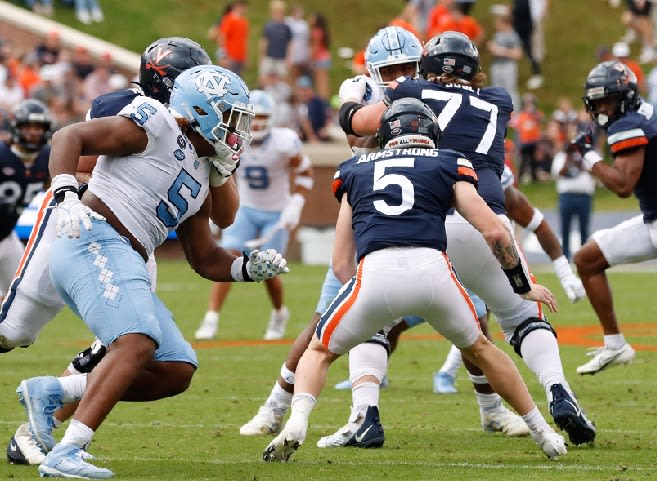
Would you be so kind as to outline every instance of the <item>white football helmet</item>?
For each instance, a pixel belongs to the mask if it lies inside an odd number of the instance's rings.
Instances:
[[[422,52],[422,45],[415,35],[402,27],[394,26],[389,26],[379,30],[371,39],[366,49],[365,54],[366,66],[371,77],[381,88],[387,86],[387,82],[383,81],[380,71],[381,68],[386,66],[410,63],[416,63],[416,71],[419,71],[419,63]]]
[[[275,105],[273,98],[270,94],[263,90],[252,90],[250,93],[250,102],[253,106],[255,116],[251,123],[251,135],[256,142],[262,142],[267,136],[270,133],[273,122],[273,116]]]

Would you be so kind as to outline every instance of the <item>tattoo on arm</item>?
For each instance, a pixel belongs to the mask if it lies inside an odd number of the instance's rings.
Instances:
[[[504,242],[500,240],[495,240],[491,246],[492,251],[493,253],[500,263],[503,269],[510,269],[518,265],[519,261],[519,256],[513,242]]]

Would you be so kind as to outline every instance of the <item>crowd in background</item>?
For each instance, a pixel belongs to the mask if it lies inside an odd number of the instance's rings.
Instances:
[[[542,26],[550,7],[549,0],[512,0],[508,3],[493,5],[487,12],[476,8],[476,0],[402,0],[400,12],[388,24],[404,27],[425,41],[446,30],[454,30],[467,34],[482,52],[485,48],[491,55],[490,65],[484,65],[490,85],[504,87],[511,95],[516,111],[510,127],[510,159],[520,183],[539,182],[555,179],[552,159],[565,149],[570,138],[591,122],[581,105],[576,108],[565,98],[561,98],[548,115],[540,110],[535,92],[545,83],[540,69],[547,50]],[[335,105],[330,101],[337,87],[330,84],[330,70],[333,65],[330,25],[322,12],[306,12],[301,4],[288,5],[284,0],[271,0],[268,5],[270,16],[260,32],[250,30],[248,0],[236,0],[226,5],[217,21],[210,27],[207,36],[215,43],[214,62],[243,75],[246,69],[257,69],[257,86],[271,93],[277,103],[273,124],[296,129],[304,142],[324,142],[343,139],[336,125]],[[110,53],[94,59],[83,45],[70,49],[62,47],[57,31],[50,31],[34,49],[25,49],[0,36],[0,116],[5,122],[13,105],[25,98],[33,97],[43,101],[51,110],[59,127],[83,119],[92,99],[98,95],[129,86],[129,79],[115,71]],[[654,54],[654,20],[657,16],[650,1],[627,0],[620,18],[627,30],[622,39],[609,45],[601,45],[596,53],[600,61],[615,57],[627,64],[636,74],[640,91],[645,98],[657,106],[657,58]],[[80,22],[102,21],[103,15],[97,0],[68,0],[62,4],[75,7]],[[29,0],[25,5],[40,14],[51,15],[54,9],[52,0]],[[367,74],[363,47],[352,56],[353,74]],[[522,89],[518,83],[519,63],[528,61],[532,74]],[[258,65],[249,65],[249,38],[258,37],[256,57]],[[494,30],[489,33],[482,28],[481,19],[486,15],[494,17]],[[633,42],[642,48],[637,59],[631,54]],[[612,7],[621,7],[620,0],[608,0]]]

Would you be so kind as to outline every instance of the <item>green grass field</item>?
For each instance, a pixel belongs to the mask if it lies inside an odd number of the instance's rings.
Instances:
[[[238,434],[239,426],[251,418],[266,397],[293,338],[308,321],[314,308],[326,268],[294,264],[286,278],[287,303],[293,313],[285,342],[261,342],[269,309],[263,285],[235,285],[222,316],[219,339],[196,345],[201,365],[189,390],[181,396],[152,403],[138,404],[120,403],[99,430],[90,449],[101,466],[111,468],[121,480],[332,480],[409,480],[528,481],[532,480],[629,481],[657,479],[657,385],[654,374],[657,327],[651,297],[654,291],[654,272],[614,272],[610,275],[619,314],[629,340],[639,352],[634,364],[587,378],[577,376],[574,368],[585,360],[586,347],[601,343],[601,334],[588,302],[569,306],[553,274],[539,270],[539,280],[555,290],[562,309],[550,318],[562,338],[562,355],[565,371],[584,408],[599,428],[596,446],[571,447],[568,455],[555,462],[548,461],[529,438],[512,438],[481,432],[475,398],[463,369],[458,376],[458,395],[433,395],[430,380],[450,346],[424,324],[405,334],[392,360],[390,371],[391,386],[382,391],[380,406],[386,434],[385,447],[377,450],[338,449],[325,451],[315,447],[316,440],[343,425],[349,412],[350,393],[327,387],[314,411],[306,443],[287,464],[265,464],[260,457],[269,437],[244,438]],[[25,416],[14,392],[21,379],[36,375],[61,373],[74,353],[87,345],[92,336],[68,310],[47,327],[35,345],[0,357],[0,442],[5,443]],[[190,339],[205,309],[210,284],[197,276],[181,261],[162,261],[159,266],[158,292],[175,315],[185,335]],[[0,480],[27,480],[37,478],[37,468],[0,463]],[[545,396],[535,378],[514,355],[541,410],[547,415]],[[329,385],[347,377],[347,359],[339,359],[329,372]],[[501,340],[497,343],[510,353]]]

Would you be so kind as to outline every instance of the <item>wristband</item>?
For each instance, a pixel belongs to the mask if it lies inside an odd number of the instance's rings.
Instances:
[[[68,174],[58,174],[52,178],[51,185],[51,191],[53,192],[53,196],[57,204],[63,202],[66,192],[73,192],[78,193],[78,183],[74,175]]]
[[[531,291],[531,285],[524,271],[522,264],[519,260],[517,265],[512,268],[503,270],[509,281],[513,289],[516,294],[523,294],[527,293]]]
[[[211,187],[218,187],[222,185],[227,181],[229,177],[226,177],[222,176],[214,166],[211,166],[211,169],[209,177],[209,183]]]
[[[530,221],[526,227],[526,229],[532,231],[530,232],[535,232],[536,230],[544,219],[544,215],[539,209],[534,207],[534,212],[532,217]]]
[[[343,131],[348,135],[360,136],[353,131],[352,124],[352,119],[355,112],[364,107],[364,105],[356,102],[346,102],[340,106],[339,113],[339,124]]]
[[[241,282],[253,282],[253,279],[249,275],[247,269],[247,263],[249,259],[247,252],[243,252],[243,256],[235,258],[231,265],[231,276],[234,281]]]
[[[586,171],[590,171],[596,163],[601,161],[603,159],[598,152],[592,150],[585,153],[582,158],[582,162]]]

